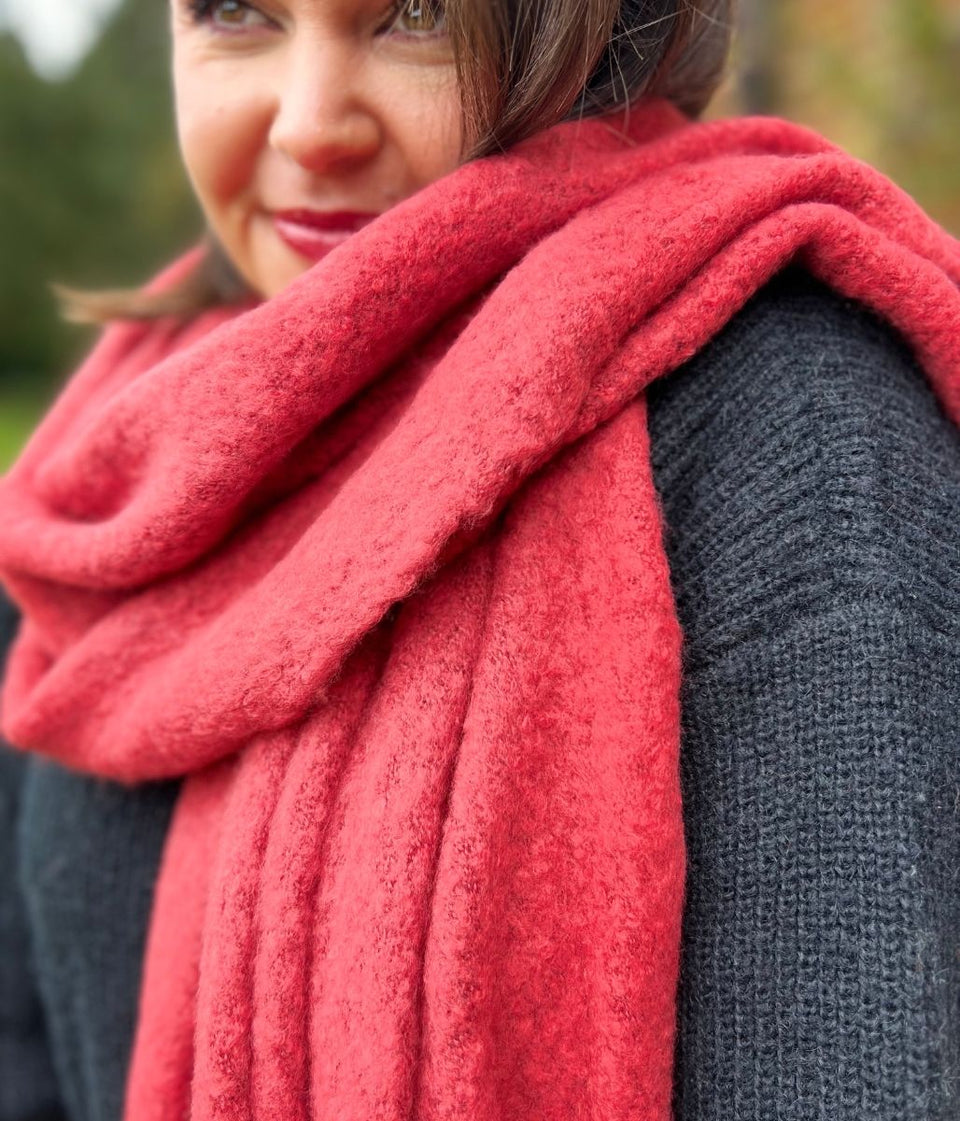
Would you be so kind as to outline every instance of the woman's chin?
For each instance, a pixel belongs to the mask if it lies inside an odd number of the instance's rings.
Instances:
[[[265,232],[266,236],[255,238],[249,258],[248,267],[244,270],[248,282],[266,299],[273,297],[288,287],[291,283],[310,269],[315,262],[282,243],[271,231]]]

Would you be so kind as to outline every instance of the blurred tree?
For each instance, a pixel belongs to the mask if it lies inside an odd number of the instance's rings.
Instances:
[[[165,5],[149,0],[127,0],[78,71],[66,81],[51,84],[37,77],[29,68],[15,39],[0,36],[0,105],[11,108],[0,113],[0,148],[4,155],[0,181],[0,235],[6,266],[0,275],[0,384],[16,379],[43,382],[67,369],[89,342],[90,331],[60,324],[46,284],[52,279],[83,286],[136,283],[200,231],[200,219],[180,164],[172,121]]]
[[[733,79],[711,109],[711,117],[740,112],[774,113],[807,124],[853,154],[884,171],[947,228],[960,233],[960,0],[741,0]]]
[[[739,9],[738,42],[740,64],[737,72],[739,105],[741,113],[758,114],[772,114],[781,100],[777,76],[782,27],[782,5],[765,0],[740,0]]]

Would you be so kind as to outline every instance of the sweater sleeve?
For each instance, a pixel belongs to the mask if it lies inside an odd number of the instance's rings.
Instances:
[[[66,1114],[60,1102],[41,1002],[36,986],[28,926],[16,872],[16,829],[26,757],[0,741],[0,1121],[63,1121]],[[0,675],[16,628],[17,616],[14,608],[0,591]]]
[[[674,1108],[676,1121],[946,1121],[960,1117],[960,436],[940,405],[907,346],[888,324],[792,265],[761,290],[706,349],[647,390],[653,466],[678,613],[684,631],[681,770],[688,866],[682,940]]]

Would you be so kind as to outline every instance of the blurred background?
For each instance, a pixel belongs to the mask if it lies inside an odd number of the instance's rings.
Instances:
[[[180,166],[172,122],[165,4],[163,0],[0,0],[0,376],[0,471],[6,468],[48,401],[93,340],[92,330],[60,322],[47,285],[50,280],[83,287],[133,285],[143,280],[201,233],[201,222]],[[952,233],[960,236],[960,0],[742,0],[731,75],[707,116],[771,112],[808,125],[891,176]]]

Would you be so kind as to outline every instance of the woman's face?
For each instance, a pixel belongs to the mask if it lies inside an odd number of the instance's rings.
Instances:
[[[455,66],[437,0],[171,0],[176,114],[181,151],[190,179],[211,229],[242,276],[260,295],[271,297],[369,219],[457,167],[462,135]]]

